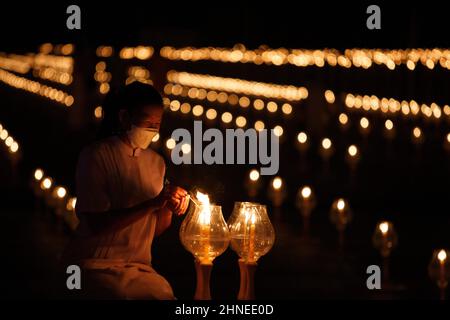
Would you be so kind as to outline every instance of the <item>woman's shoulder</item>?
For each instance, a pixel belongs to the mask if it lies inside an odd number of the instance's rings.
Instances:
[[[155,163],[159,166],[165,168],[165,161],[162,155],[161,155],[157,152],[154,150],[150,148],[144,149],[142,153],[151,161]]]
[[[88,158],[90,159],[99,157],[110,145],[115,143],[115,138],[113,137],[107,137],[90,143],[83,148],[80,153],[80,159]]]

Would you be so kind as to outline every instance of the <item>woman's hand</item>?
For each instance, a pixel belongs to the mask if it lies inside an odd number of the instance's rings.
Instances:
[[[166,201],[165,206],[176,215],[181,215],[185,213],[188,207],[189,203],[189,197],[187,191],[180,187],[169,185],[167,185],[163,191],[164,196],[163,197]]]

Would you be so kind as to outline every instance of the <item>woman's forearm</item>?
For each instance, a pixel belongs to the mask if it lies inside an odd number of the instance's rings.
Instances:
[[[132,207],[121,209],[116,209],[103,212],[82,212],[78,214],[83,217],[81,218],[86,219],[89,226],[94,233],[104,233],[116,231],[122,229],[145,216],[153,210],[157,210],[160,206],[156,199],[151,199]]]

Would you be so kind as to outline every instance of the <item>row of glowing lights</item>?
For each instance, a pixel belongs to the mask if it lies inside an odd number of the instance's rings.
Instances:
[[[150,78],[150,71],[144,67],[140,66],[130,66],[128,69],[128,76],[125,82],[127,84],[129,84],[135,81],[137,81],[148,84],[152,85],[154,83],[153,82]]]
[[[22,74],[28,73],[33,67],[33,76],[59,83],[61,84],[68,85],[72,82],[73,62],[74,64],[73,58],[69,57],[64,57],[50,56],[39,54],[35,56],[29,55],[25,56],[21,55],[10,54],[9,56],[0,56],[0,68],[10,71]]]
[[[112,78],[112,74],[111,73],[106,71],[106,62],[102,61],[101,61],[97,63],[95,67],[96,71],[95,70],[94,77],[95,81],[99,83],[99,91],[101,94],[105,94],[109,92],[110,91],[110,87],[109,82],[110,82]]]
[[[164,93],[167,95],[171,95],[185,97],[189,97],[190,99],[205,100],[212,103],[217,102],[223,104],[227,103],[232,106],[238,105],[243,108],[247,108],[251,105],[255,108],[253,109],[260,111],[266,108],[269,113],[276,113],[279,109],[279,104],[274,101],[269,101],[266,103],[261,99],[254,99],[252,103],[250,98],[246,96],[239,96],[235,94],[229,94],[225,92],[217,92],[213,90],[208,90],[199,88],[182,86],[183,85],[169,83],[164,86]],[[293,110],[292,105],[288,103],[283,103],[281,106],[281,111],[287,115],[291,114]]]
[[[35,55],[30,53],[26,55],[11,54],[7,55],[4,54],[0,56],[0,67],[7,70],[12,71],[23,74],[27,73],[32,68],[38,69],[41,68],[52,68],[62,73],[67,73],[72,74],[73,70],[74,63],[74,59],[71,57],[54,56],[54,55],[37,54]]]
[[[395,50],[373,49],[347,49],[343,53],[335,49],[313,50],[291,49],[280,48],[280,49],[261,48],[254,50],[248,50],[242,45],[238,45],[233,48],[217,48],[213,47],[197,48],[189,47],[177,49],[169,46],[163,47],[160,51],[161,56],[170,60],[198,61],[203,60],[209,60],[234,63],[252,63],[257,65],[268,64],[277,66],[289,64],[299,67],[315,66],[319,67],[323,67],[327,64],[333,67],[338,66],[349,68],[353,66],[367,69],[374,65],[385,65],[388,69],[393,70],[399,65],[405,64],[409,70],[414,70],[416,66],[419,62],[429,69],[433,69],[438,62],[442,67],[450,70],[450,50],[434,49],[417,49]]]
[[[360,129],[364,132],[368,132],[371,125],[369,119],[365,117],[361,117],[359,124]],[[412,135],[413,139],[417,140],[418,139],[423,139],[423,135],[421,127],[415,126],[412,131]],[[346,126],[349,124],[349,120],[348,116],[344,113],[341,113],[338,118],[339,122],[342,126]],[[394,123],[392,120],[388,119],[384,121],[384,129],[389,132],[390,131],[394,130]],[[450,132],[446,137],[446,141],[450,144]]]
[[[44,191],[52,192],[52,197],[62,200],[66,200],[66,208],[68,211],[72,211],[75,209],[76,201],[76,197],[70,197],[67,190],[64,186],[55,186],[54,181],[51,177],[45,176],[44,171],[38,168],[34,173],[34,178],[37,183],[39,183],[39,187]]]
[[[35,81],[27,79],[23,77],[17,76],[7,71],[0,69],[0,81],[13,87],[19,89],[27,91],[47,98],[57,102],[63,104],[68,107],[72,106],[74,102],[74,98],[69,94],[55,88],[47,86]]]
[[[186,86],[207,89],[230,92],[232,93],[258,96],[275,99],[283,99],[291,101],[299,101],[308,97],[308,90],[304,87],[298,87],[291,85],[284,85],[252,81],[234,78],[228,78],[208,75],[173,71],[174,70],[167,72],[167,80],[170,82]]]
[[[184,114],[192,113],[195,117],[199,117],[204,114],[207,120],[216,120],[218,116],[218,112],[213,108],[208,109],[199,104],[192,107],[188,102],[182,103],[177,100],[171,100],[167,98],[164,98],[164,104],[169,106],[169,110],[175,112],[179,111]],[[414,127],[412,131],[412,137],[415,142],[420,142],[423,138],[422,128],[418,127]],[[230,124],[233,120],[233,114],[229,112],[223,112],[219,119],[225,124]],[[235,117],[235,125],[240,128],[245,128],[248,122],[246,117],[242,116]],[[368,130],[370,126],[370,120],[363,116],[358,123],[363,132]],[[308,143],[308,135],[304,132],[300,132],[297,136],[298,143],[303,144]],[[341,113],[338,118],[340,124],[344,126],[348,125],[349,119],[345,113]],[[384,127],[387,132],[394,130],[394,122],[388,118],[384,123]],[[329,138],[324,138],[321,144],[323,149],[326,150],[331,149],[332,143]],[[254,124],[254,128],[259,131],[266,127],[265,123],[258,119]],[[279,137],[283,135],[284,131],[283,127],[278,125],[274,127],[274,133]],[[350,146],[348,150],[349,155],[353,156],[357,154],[357,146]],[[167,148],[172,149],[176,144],[173,139],[169,139],[166,144]],[[102,112],[101,107],[95,108],[95,115],[97,118],[101,118]],[[449,144],[450,142],[450,132],[446,137]]]
[[[171,100],[167,98],[163,98],[164,105],[168,107],[173,113],[178,111],[184,114],[192,113],[193,116],[198,117],[205,116],[207,120],[211,120],[212,121],[217,119],[219,115],[216,109],[212,108],[207,108],[199,104],[193,106],[189,103],[185,102],[181,103],[177,100]],[[221,114],[220,119],[224,124],[231,124],[234,118],[237,127],[241,128],[245,127],[248,123],[247,118],[243,116],[234,117],[231,112],[226,111]],[[265,128],[266,126],[264,122],[258,119],[254,124],[254,128],[259,131]],[[274,127],[274,132],[276,136],[282,136],[284,131],[281,126],[278,125]]]
[[[41,45],[39,49],[40,53],[47,55],[52,53],[57,55],[61,54],[62,55],[69,55],[73,54],[75,50],[75,46],[72,44],[56,44],[56,45],[49,43],[45,43]]]
[[[443,114],[450,118],[450,106],[446,105],[442,107],[435,103],[431,103],[431,105],[421,104],[420,106],[415,100],[407,101],[400,101],[393,98],[381,98],[381,99],[374,95],[370,96],[366,95],[362,96],[349,93],[345,98],[345,104],[347,108],[362,109],[366,111],[377,111],[379,110],[383,113],[396,113],[400,112],[406,116],[416,116],[420,114],[426,118],[441,119]]]
[[[120,51],[118,56],[122,59],[131,59],[135,58],[141,60],[148,60],[153,56],[154,52],[154,48],[150,46],[138,46],[136,47],[123,47]],[[107,58],[111,57],[113,55],[114,51],[113,47],[109,46],[99,46],[96,50],[96,54],[98,57]]]
[[[199,104],[193,106],[188,102],[181,103],[177,100],[171,100],[167,98],[164,98],[164,103],[171,111],[175,112],[179,111],[184,114],[192,113],[196,117],[200,117],[204,114],[207,120],[216,120],[218,116],[217,110],[213,108],[206,108]],[[230,124],[233,120],[234,116],[231,112],[223,112],[219,119],[225,124]],[[370,122],[368,118],[362,117],[359,122],[360,127],[363,132],[368,132],[370,126]],[[412,131],[412,138],[416,141],[423,139],[423,134],[420,127],[414,127]],[[246,117],[242,116],[235,117],[235,125],[240,128],[242,128],[246,126],[248,122]],[[343,126],[349,125],[349,118],[345,113],[341,113],[338,118],[339,123]],[[383,125],[387,132],[394,130],[394,122],[388,118]],[[266,126],[264,122],[260,120],[255,122],[254,127],[257,131],[264,129]],[[298,143],[306,143],[307,137],[306,133],[302,132],[298,135]],[[277,136],[283,135],[284,129],[280,126],[275,126],[274,129]],[[323,142],[324,149],[329,149],[328,144],[331,148],[331,142],[327,137]],[[101,118],[101,109],[96,109],[95,112],[97,118]],[[450,134],[447,134],[447,142],[450,142]],[[172,141],[169,145],[173,145]]]
[[[69,85],[72,83],[73,79],[72,75],[69,73],[65,72],[61,72],[56,69],[48,67],[47,67],[40,69],[36,69],[33,73],[33,75],[45,80],[50,80],[50,81],[59,83],[65,85]]]
[[[300,201],[306,203],[311,200],[314,196],[313,191],[311,187],[307,185],[300,187],[297,194]],[[332,206],[332,210],[336,210],[338,215],[343,215],[347,212],[348,214],[349,207],[348,202],[342,198],[338,198],[333,202]],[[375,232],[380,232],[383,237],[387,236],[389,232],[394,232],[392,223],[388,221],[382,221],[377,224]],[[270,186],[273,192],[280,192],[284,187],[284,182],[281,177],[276,177],[272,179]],[[442,264],[444,264],[447,258],[447,251],[444,249],[439,249],[436,257],[438,261]],[[260,177],[258,170],[254,169],[250,171],[249,176],[250,182],[257,183]]]
[[[10,152],[12,153],[16,153],[19,149],[19,145],[12,136],[9,135],[8,131],[4,128],[2,124],[0,124],[0,138],[9,149]]]

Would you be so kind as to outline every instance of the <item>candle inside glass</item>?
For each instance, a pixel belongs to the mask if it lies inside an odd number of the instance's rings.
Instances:
[[[186,217],[180,229],[180,238],[185,248],[194,255],[195,258],[202,264],[211,264],[215,258],[224,252],[228,246],[230,239],[228,228],[223,218],[221,207],[210,204],[208,195],[197,192],[197,199],[200,205],[195,207],[195,210]]]

